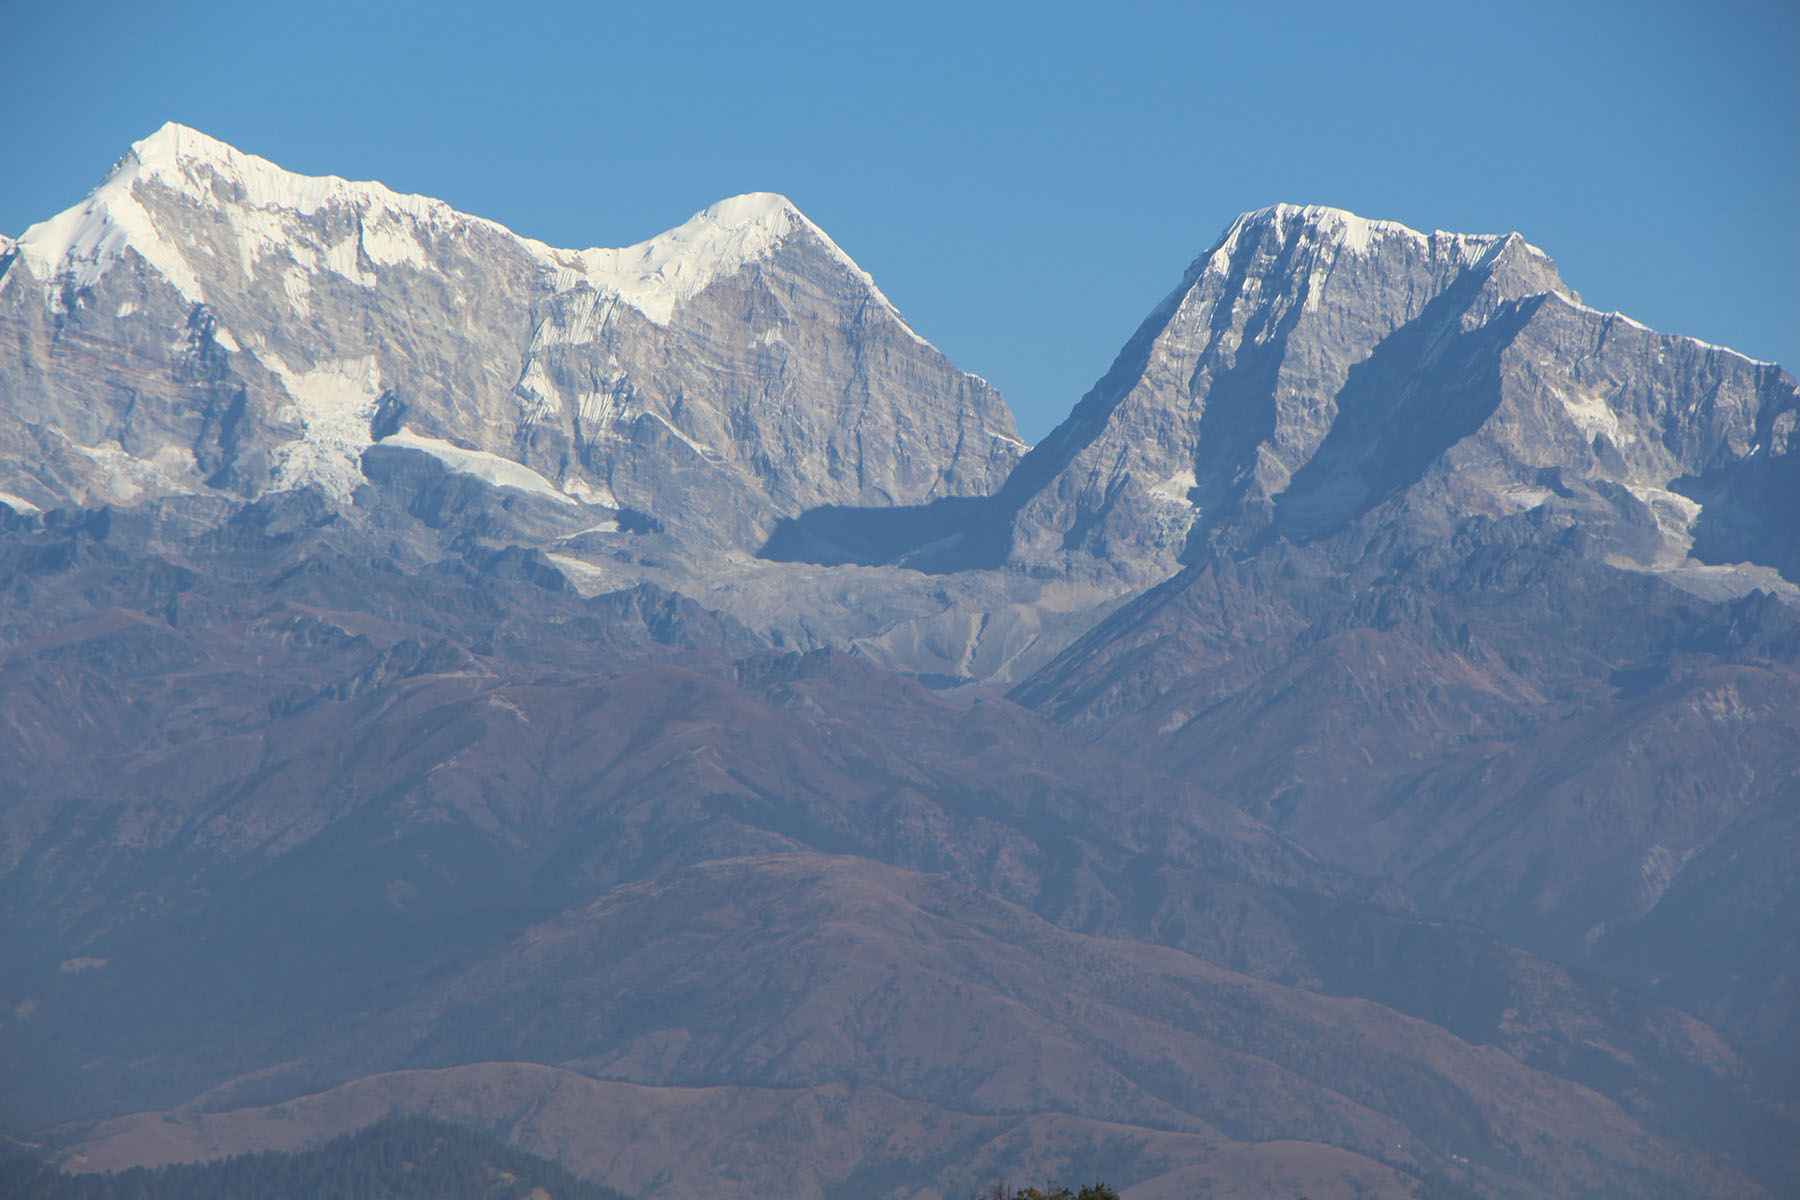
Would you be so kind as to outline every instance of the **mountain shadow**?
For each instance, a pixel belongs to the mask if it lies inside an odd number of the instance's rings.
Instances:
[[[1000,496],[984,497],[946,497],[928,504],[882,508],[832,505],[815,508],[794,517],[781,519],[756,556],[769,561],[811,563],[821,565],[900,565],[932,574],[999,567],[1010,549],[1010,514],[1000,506]]]
[[[1279,537],[1301,543],[1328,536],[1377,505],[1417,483],[1449,448],[1480,430],[1501,403],[1500,357],[1546,300],[1542,294],[1504,303],[1475,329],[1464,330],[1459,319],[1468,310],[1487,277],[1470,274],[1427,304],[1421,314],[1382,340],[1366,359],[1352,367],[1335,400],[1336,417],[1318,450],[1298,469],[1274,502],[1274,519],[1251,544],[1253,550]]]

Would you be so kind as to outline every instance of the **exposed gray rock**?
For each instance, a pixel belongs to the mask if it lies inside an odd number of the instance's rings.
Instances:
[[[1547,506],[1590,529],[1622,564],[1659,569],[1692,566],[1700,482],[1759,457],[1793,462],[1799,404],[1793,379],[1777,367],[1584,307],[1544,253],[1520,238],[1427,234],[1331,209],[1281,206],[1241,216],[1146,321],[1109,372],[1065,422],[1027,457],[1000,496],[1010,558],[1035,565],[1082,554],[1148,582],[1206,553],[1243,554],[1277,539],[1306,543],[1338,533],[1364,512],[1404,495],[1391,520],[1415,546],[1441,536],[1462,520]],[[1766,511],[1769,503],[1720,478],[1705,502]]]
[[[623,250],[558,251],[424,197],[398,195],[379,185],[299,176],[175,124],[136,145],[84,204],[25,232],[8,256],[0,289],[0,410],[6,414],[0,488],[38,507],[221,490],[246,499],[310,484],[347,503],[363,483],[362,451],[394,438],[487,482],[563,504],[565,532],[596,526],[614,509],[644,513],[697,547],[755,546],[777,517],[821,504],[909,504],[996,488],[1023,449],[1001,397],[918,338],[855,263],[782,197],[760,193],[725,201],[657,239]]]

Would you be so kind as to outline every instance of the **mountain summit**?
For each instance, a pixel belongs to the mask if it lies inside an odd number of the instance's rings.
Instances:
[[[0,279],[0,318],[18,330],[0,363],[1,445],[33,450],[9,456],[0,488],[40,507],[152,496],[254,497],[311,485],[345,503],[372,479],[417,509],[445,474],[509,480],[565,533],[619,518],[680,527],[695,545],[754,545],[778,516],[822,503],[893,504],[992,491],[1022,451],[1009,410],[986,382],[957,370],[909,328],[864,271],[785,198],[764,192],[723,200],[670,232],[625,249],[557,250],[435,200],[332,177],[303,177],[174,123],[136,144],[85,202],[23,233]],[[99,342],[118,348],[96,360],[84,348]]]
[[[1397,498],[1427,523],[1564,502],[1614,533],[1623,551],[1645,565],[1681,560],[1691,542],[1689,501],[1669,489],[1672,481],[1785,448],[1794,384],[1773,367],[1586,308],[1546,255],[1519,236],[1432,235],[1330,209],[1281,206],[1241,216],[1143,325],[1109,373],[1038,453],[1058,470],[1020,509],[1019,551],[1034,556],[1074,542],[1100,554],[1148,555],[1155,561],[1248,547],[1272,536],[1312,541]]]
[[[211,247],[193,246],[199,257],[190,259],[179,240],[138,195],[141,187],[166,190],[195,206],[225,214],[237,236],[240,268],[250,277],[263,256],[294,252],[292,220],[332,208],[354,212],[360,229],[353,253],[324,257],[317,265],[366,283],[361,266],[428,265],[419,233],[475,224],[510,237],[548,269],[575,273],[597,288],[613,292],[658,323],[667,325],[675,307],[746,265],[772,256],[783,241],[801,229],[828,247],[845,268],[862,276],[877,297],[872,280],[787,198],[773,193],[751,193],[723,200],[662,235],[630,247],[562,250],[513,234],[496,223],[462,213],[431,197],[397,193],[378,182],[298,175],[187,126],[171,122],[133,145],[85,202],[27,230],[16,244],[36,277],[76,288],[90,287],[129,249],[195,303],[206,299],[200,276],[210,271]]]
[[[933,570],[1005,561],[1038,569],[1114,572],[1141,586],[1210,554],[1240,555],[1277,541],[1311,543],[1341,533],[1368,514],[1430,539],[1461,521],[1545,508],[1591,532],[1619,561],[1701,582],[1691,567],[1750,561],[1789,570],[1800,564],[1779,512],[1794,478],[1796,384],[1781,368],[1585,306],[1546,254],[1519,235],[1430,234],[1330,208],[1278,205],[1239,216],[1146,319],[1104,377],[1022,462],[989,506],[957,533],[932,527],[936,542],[899,548],[899,558]],[[1752,571],[1737,586],[1762,586],[1772,578]]]

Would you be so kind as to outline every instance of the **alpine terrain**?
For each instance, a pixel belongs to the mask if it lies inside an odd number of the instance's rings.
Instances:
[[[635,247],[562,250],[381,184],[299,176],[176,124],[136,144],[82,203],[0,245],[0,1125],[21,1149],[78,1174],[315,1149],[393,1116],[457,1122],[645,1200],[773,1195],[960,1199],[1000,1178],[1104,1179],[1127,1197],[1768,1197],[1800,1188],[1800,388],[1782,368],[1590,308],[1523,237],[1425,233],[1327,208],[1280,205],[1241,216],[1197,259],[1055,432],[1027,448],[1000,394],[924,341],[845,252],[782,196],[736,196]]]

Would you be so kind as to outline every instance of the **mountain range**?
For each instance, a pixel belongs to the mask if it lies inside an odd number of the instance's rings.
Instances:
[[[1800,1184],[1800,450],[1800,388],[1782,368],[1589,308],[1523,237],[1425,233],[1333,209],[1280,205],[1241,216],[1197,258],[1060,427],[1027,448],[998,392],[933,349],[826,234],[779,195],[735,196],[637,247],[563,251],[381,184],[299,176],[176,124],[136,144],[83,203],[0,245],[0,1129],[73,1169],[110,1169],[309,1145],[397,1112],[463,1121],[638,1196],[964,1196],[1000,1175],[1106,1179],[1127,1195],[1782,1196]]]

